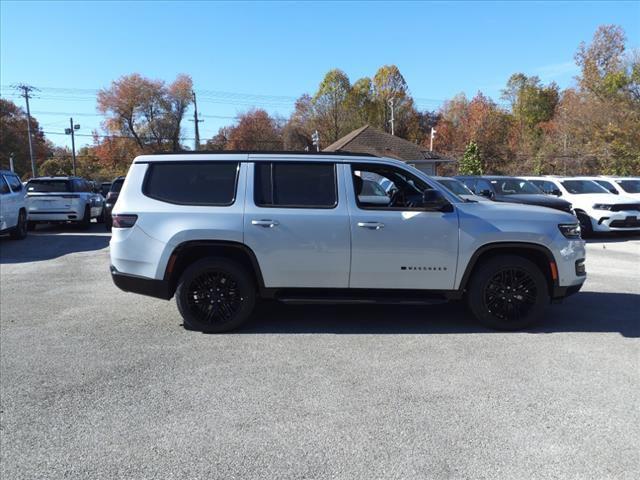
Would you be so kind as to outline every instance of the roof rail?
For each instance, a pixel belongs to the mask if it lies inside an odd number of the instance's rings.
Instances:
[[[346,156],[381,158],[372,154],[341,151],[326,152],[304,151],[285,151],[255,150],[182,150],[184,151],[170,152],[165,152],[145,153],[141,154],[145,156],[162,155],[178,155],[217,154],[225,155],[228,154],[262,154],[285,155],[293,155]]]

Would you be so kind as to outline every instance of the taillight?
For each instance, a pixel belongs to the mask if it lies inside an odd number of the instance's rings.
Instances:
[[[112,217],[112,226],[116,228],[131,228],[135,223],[137,219],[137,215],[127,214],[113,214]]]

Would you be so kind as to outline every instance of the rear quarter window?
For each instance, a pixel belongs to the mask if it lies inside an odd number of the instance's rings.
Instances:
[[[143,193],[147,196],[164,202],[183,205],[220,206],[228,206],[234,203],[235,199],[239,166],[238,162],[187,162],[165,163],[150,163],[143,187]]]

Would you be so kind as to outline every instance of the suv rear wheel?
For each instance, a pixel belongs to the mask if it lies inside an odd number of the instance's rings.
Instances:
[[[469,308],[478,320],[489,327],[505,330],[515,330],[527,327],[540,318],[544,309],[549,303],[549,295],[547,282],[544,275],[534,263],[522,257],[514,255],[501,255],[492,258],[481,264],[474,273],[471,279],[466,299]]]
[[[27,235],[27,221],[25,211],[20,209],[17,226],[11,231],[10,238],[19,240],[24,239]]]
[[[85,208],[83,217],[80,222],[80,227],[84,229],[88,229],[90,227],[91,217],[91,211],[89,206],[86,206]]]
[[[184,328],[211,333],[217,333],[233,330],[248,320],[253,310],[256,298],[255,283],[251,275],[241,265],[223,258],[211,257],[196,262],[187,268],[181,277],[176,290],[176,298],[178,309],[184,320]]]

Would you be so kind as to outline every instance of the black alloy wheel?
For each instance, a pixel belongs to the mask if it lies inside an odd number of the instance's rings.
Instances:
[[[494,275],[486,285],[484,292],[484,304],[486,309],[498,318],[504,321],[517,321],[527,315],[535,305],[537,293],[536,283],[530,274],[526,270],[516,267],[507,267]]]
[[[184,320],[185,328],[211,333],[228,331],[236,328],[247,320],[252,313],[255,302],[255,282],[245,268],[234,262],[221,258],[208,258],[196,262],[186,269],[181,278],[176,291],[176,297],[178,308]]]
[[[466,298],[467,306],[479,321],[492,328],[504,330],[518,330],[529,326],[541,318],[545,308],[550,302],[549,283],[545,275],[535,263],[522,256],[506,254],[495,256],[483,261],[475,268],[467,287]]]
[[[10,238],[18,240],[24,239],[27,235],[28,223],[27,224],[26,214],[22,209],[19,213],[18,222],[16,226],[10,234]]]
[[[188,293],[187,298],[189,310],[197,317],[210,324],[225,323],[233,319],[240,307],[244,299],[239,291],[236,280],[231,276],[224,272],[213,270],[203,272],[192,280],[188,288]]]

